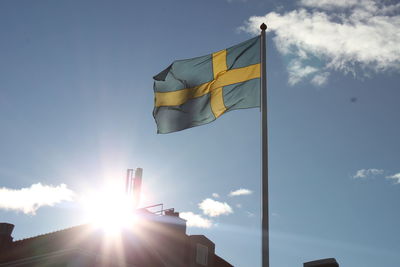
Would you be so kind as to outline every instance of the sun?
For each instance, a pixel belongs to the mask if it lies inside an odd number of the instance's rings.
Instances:
[[[87,194],[81,199],[85,214],[85,221],[91,224],[94,228],[103,230],[108,236],[114,236],[119,234],[124,229],[132,228],[136,220],[136,216],[135,216],[132,196],[128,196],[121,190],[112,186],[108,186],[98,190]]]

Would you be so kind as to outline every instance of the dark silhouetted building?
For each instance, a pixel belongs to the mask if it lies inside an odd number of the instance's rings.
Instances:
[[[186,235],[186,221],[180,218],[178,213],[172,209],[159,214],[152,213],[145,209],[137,210],[137,220],[130,229],[121,230],[120,234],[111,238],[100,229],[96,229],[91,225],[81,225],[62,230],[17,241],[13,241],[11,236],[14,226],[7,223],[0,223],[0,266],[39,267],[43,266],[50,267],[92,267],[96,266],[105,267],[215,267],[228,267],[233,266],[215,254],[215,244],[204,235]]]

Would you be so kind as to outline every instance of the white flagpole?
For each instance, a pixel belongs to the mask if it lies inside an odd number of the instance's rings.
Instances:
[[[269,207],[268,194],[268,138],[267,115],[267,92],[266,69],[266,36],[265,32],[267,28],[266,24],[262,23],[260,27],[261,31],[261,44],[260,46],[261,66],[261,124],[262,162],[262,216],[262,267],[269,267],[269,212],[268,205]]]

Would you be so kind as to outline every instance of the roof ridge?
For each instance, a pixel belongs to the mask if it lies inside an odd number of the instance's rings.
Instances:
[[[30,240],[47,236],[57,233],[73,229],[74,228],[82,227],[84,226],[88,226],[88,224],[83,224],[79,225],[73,226],[70,227],[46,233],[37,235],[37,236],[28,237],[26,238],[20,239],[13,241],[14,245],[15,243],[24,242]]]

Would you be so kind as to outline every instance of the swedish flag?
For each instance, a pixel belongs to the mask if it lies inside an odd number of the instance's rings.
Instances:
[[[256,107],[260,106],[260,37],[256,37],[232,47],[204,56],[183,60],[174,61],[169,67],[154,77],[155,106],[153,111],[153,115],[157,124],[158,133],[169,133],[204,124],[211,122],[226,112],[231,110]]]

